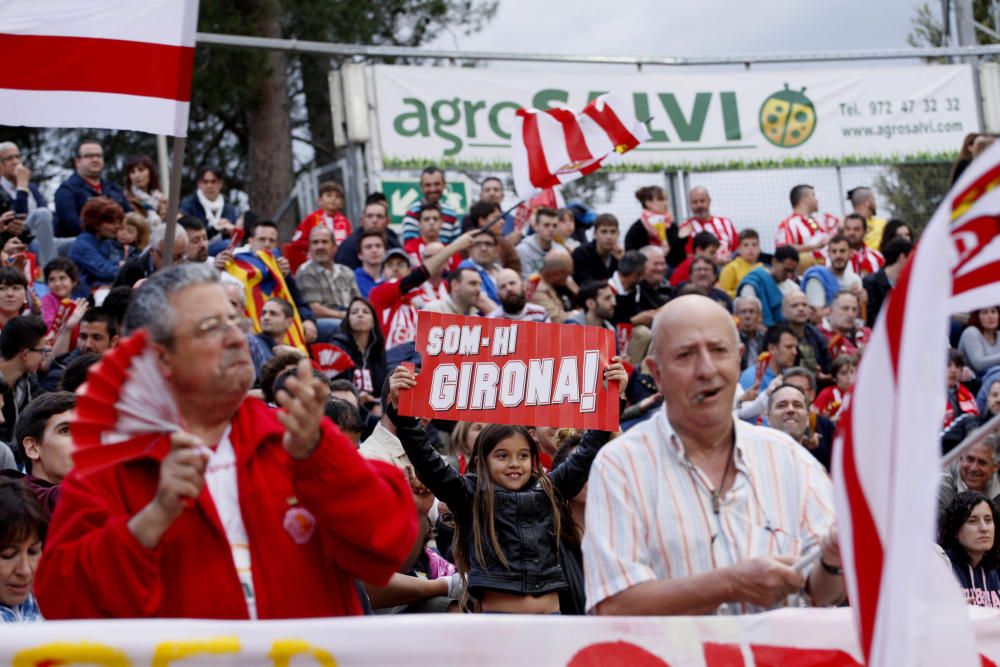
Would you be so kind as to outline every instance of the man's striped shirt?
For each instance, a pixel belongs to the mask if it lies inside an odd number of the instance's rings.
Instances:
[[[598,456],[590,473],[583,547],[587,609],[592,610],[598,603],[624,590],[650,580],[683,578],[709,572],[763,555],[799,557],[815,547],[834,522],[832,484],[824,469],[803,447],[781,432],[736,420],[735,483],[713,508],[713,482],[690,461],[663,408],[655,417],[635,427],[605,447]],[[746,613],[763,610],[748,604],[731,603],[719,606],[720,613]],[[801,597],[791,596],[788,604],[801,604]]]

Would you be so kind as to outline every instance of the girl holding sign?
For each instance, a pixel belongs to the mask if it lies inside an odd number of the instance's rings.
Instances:
[[[455,517],[456,527],[452,545],[458,569],[467,586],[462,602],[463,609],[471,594],[476,611],[499,613],[559,614],[559,592],[567,587],[559,556],[560,505],[563,500],[575,497],[587,482],[590,467],[598,451],[610,439],[610,432],[586,431],[578,448],[565,462],[546,475],[540,463],[538,445],[523,426],[488,424],[476,438],[465,476],[458,473],[434,449],[417,419],[397,414],[399,392],[413,389],[417,380],[410,370],[399,366],[390,379],[390,401],[386,411],[419,479],[437,498],[448,505]],[[618,381],[622,393],[628,378],[618,356],[605,368],[605,380]]]

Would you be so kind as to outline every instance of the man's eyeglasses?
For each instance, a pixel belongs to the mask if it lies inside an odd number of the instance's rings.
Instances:
[[[79,155],[79,159],[103,159],[104,156],[103,153],[87,153]]]
[[[42,347],[38,348],[29,348],[29,351],[43,354],[47,354],[51,353],[52,349],[51,347]]]
[[[194,329],[189,335],[195,338],[202,339],[212,339],[221,338],[227,333],[230,328],[235,328],[245,334],[250,332],[253,328],[250,320],[242,315],[229,315],[227,316],[215,316],[203,319],[199,323],[195,325]]]
[[[497,243],[490,241],[475,241],[473,245],[476,247],[487,247],[491,248],[496,247]]]
[[[13,153],[15,154],[8,155],[0,159],[4,163],[15,161],[20,161],[22,157],[20,153]]]

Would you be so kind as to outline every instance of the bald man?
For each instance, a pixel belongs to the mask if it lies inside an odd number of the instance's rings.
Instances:
[[[574,305],[578,288],[572,279],[573,263],[571,255],[565,248],[559,247],[548,251],[539,270],[540,278],[530,298],[530,302],[543,307],[551,322],[562,323],[571,316],[577,314]]]
[[[819,462],[784,433],[735,420],[732,413],[742,347],[731,316],[713,300],[696,294],[676,298],[659,311],[654,321],[649,370],[665,400],[665,408],[605,447],[596,458],[589,480],[583,547],[587,611],[603,614],[636,615],[683,615],[717,613],[751,613],[803,601],[823,606],[843,600],[844,589],[838,543],[833,528],[832,484]],[[821,559],[801,574],[791,565],[813,549],[821,549]]]
[[[504,268],[497,275],[497,293],[501,305],[487,314],[487,318],[500,318],[521,321],[544,322],[550,321],[544,307],[533,303],[527,303],[523,281],[520,274],[516,270]]]
[[[733,257],[739,245],[738,233],[732,221],[727,218],[711,215],[711,199],[706,188],[698,186],[689,190],[689,204],[692,215],[684,224],[691,227],[691,237],[703,231],[708,231],[718,238],[720,243],[717,253],[716,261],[721,264],[728,263]]]

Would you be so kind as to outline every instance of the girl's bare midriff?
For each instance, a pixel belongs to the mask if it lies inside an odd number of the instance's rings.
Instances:
[[[549,614],[560,610],[558,594],[554,592],[536,597],[525,595],[511,594],[493,591],[483,592],[481,607],[481,612],[497,612],[527,614]]]

